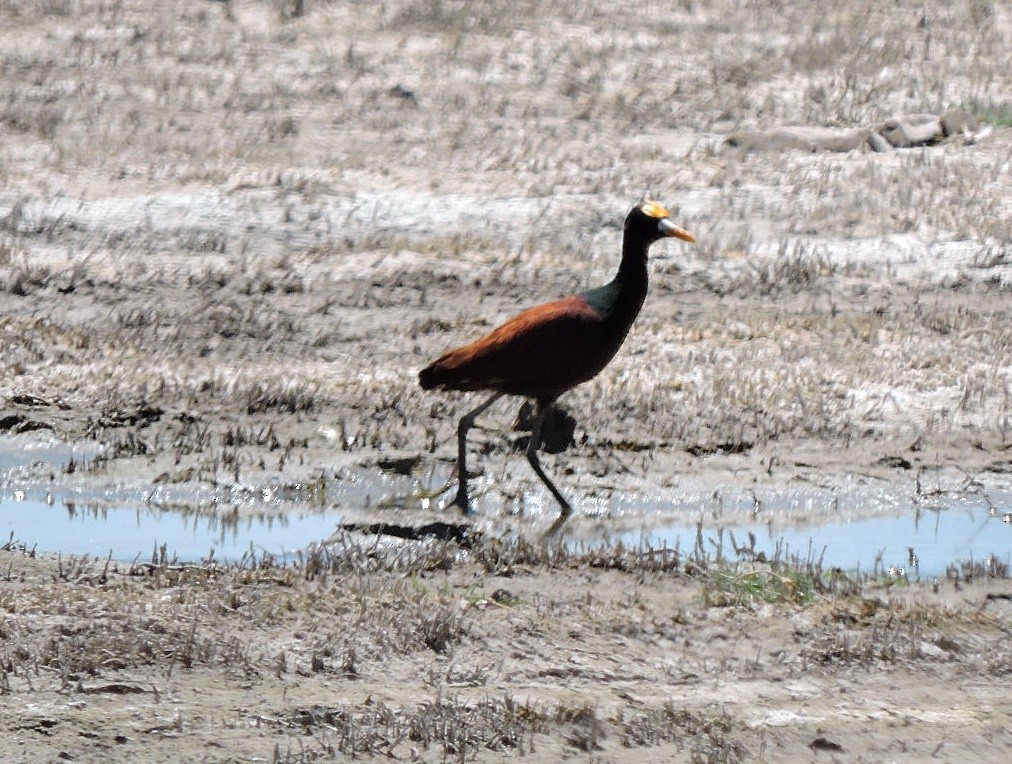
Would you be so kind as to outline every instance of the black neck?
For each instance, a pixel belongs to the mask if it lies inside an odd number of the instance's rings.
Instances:
[[[624,236],[622,260],[617,273],[613,280],[604,286],[585,292],[583,297],[602,318],[614,324],[623,334],[634,321],[644,302],[648,287],[647,266],[647,251],[650,243],[641,237],[626,231]]]
[[[618,288],[619,297],[615,307],[617,312],[624,314],[630,321],[638,314],[646,296],[648,284],[647,259],[649,243],[627,230],[624,234],[622,259],[616,276],[613,282]]]

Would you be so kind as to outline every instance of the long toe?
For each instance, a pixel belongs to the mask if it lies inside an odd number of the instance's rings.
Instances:
[[[549,529],[543,534],[542,539],[544,541],[552,539],[563,527],[565,525],[568,518],[568,513],[563,513],[557,518]]]
[[[458,491],[453,501],[447,507],[456,507],[463,515],[471,515],[471,510],[468,497],[466,493],[462,491]]]

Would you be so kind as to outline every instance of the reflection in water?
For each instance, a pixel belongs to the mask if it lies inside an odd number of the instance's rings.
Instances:
[[[7,472],[14,469],[29,468],[33,466],[47,468],[54,471],[66,471],[71,464],[78,464],[92,460],[101,450],[101,446],[95,442],[66,443],[45,437],[35,437],[38,433],[30,435],[17,436],[15,439],[7,438],[0,442],[0,472]]]
[[[675,548],[688,555],[700,544],[707,555],[737,559],[734,547],[750,546],[749,533],[755,538],[751,554],[762,553],[768,559],[796,556],[822,562],[823,566],[864,572],[905,571],[911,578],[941,575],[950,563],[968,560],[982,561],[993,554],[1007,564],[1012,550],[1012,525],[1002,521],[1007,508],[1004,495],[1000,507],[968,509],[964,506],[845,522],[840,520],[799,530],[774,521],[755,523],[707,513],[702,525],[670,523],[649,531],[625,533],[612,539],[628,544]],[[42,551],[113,558],[120,561],[149,560],[164,547],[167,558],[195,562],[212,556],[219,561],[237,561],[251,551],[283,557],[331,536],[343,518],[339,512],[301,511],[296,507],[255,517],[240,517],[238,510],[209,513],[165,511],[154,508],[99,507],[68,502],[27,500],[19,493],[11,498],[0,497],[0,539],[10,537]]]
[[[849,571],[857,570],[863,573],[891,572],[916,578],[942,574],[950,563],[973,560],[982,562],[992,554],[1007,564],[1012,554],[1012,529],[998,513],[949,510],[905,514],[899,517],[889,517],[830,523],[803,529],[781,528],[768,524],[721,526],[702,525],[702,550],[713,556],[719,551],[728,559],[736,559],[735,547],[753,547],[750,552],[761,553],[768,559],[798,556],[803,560],[821,561],[824,568],[836,567]],[[697,547],[701,527],[670,525],[647,532],[625,534],[621,539],[628,544],[646,543],[656,547],[665,546],[688,553]]]
[[[148,508],[94,507],[67,502],[53,504],[32,500],[0,500],[0,533],[5,540],[12,532],[15,539],[43,551],[104,557],[112,553],[112,558],[119,561],[147,560],[163,546],[169,559],[175,557],[181,561],[200,561],[212,554],[217,561],[237,561],[252,549],[259,555],[265,552],[279,556],[299,550],[332,534],[340,518],[337,514],[314,513],[277,515],[243,518],[232,512],[212,514],[184,513]]]

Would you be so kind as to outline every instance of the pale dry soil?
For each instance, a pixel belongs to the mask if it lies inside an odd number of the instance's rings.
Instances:
[[[996,761],[1012,752],[1007,688],[1012,670],[1010,580],[943,581],[935,588],[874,585],[822,595],[805,605],[731,602],[709,575],[623,553],[591,560],[557,556],[526,561],[494,544],[464,553],[454,547],[420,554],[410,572],[384,570],[376,558],[296,568],[257,567],[238,570],[66,563],[13,550],[0,553],[3,571],[2,755],[5,761],[85,760],[298,761],[353,757],[435,761],[563,760],[644,761],[694,760]]]
[[[416,371],[446,347],[474,338],[524,306],[604,282],[616,266],[623,214],[644,194],[658,198],[700,242],[654,246],[651,291],[641,318],[610,369],[561,401],[578,420],[574,445],[543,462],[578,507],[571,538],[646,522],[642,509],[739,503],[750,510],[787,497],[792,521],[946,507],[958,495],[1007,496],[1012,488],[1012,72],[1012,12],[1006,2],[956,1],[937,8],[856,1],[830,11],[818,3],[442,2],[0,1],[0,424],[4,427],[2,493],[228,513],[281,512],[298,502],[407,524],[448,517],[424,496],[452,478],[455,419],[476,400],[418,390]],[[0,759],[238,760],[366,755],[429,758],[621,758],[997,760],[1007,756],[1008,580],[881,590],[881,581],[760,606],[753,597],[714,603],[714,572],[533,560],[503,572],[467,553],[429,574],[425,565],[308,572],[304,569],[102,571],[102,564],[25,556],[16,543],[4,556],[0,617]],[[741,153],[722,144],[733,130],[784,125],[873,126],[898,113],[938,112],[962,107],[981,121],[978,135],[886,154]],[[473,441],[478,528],[534,538],[556,511],[516,451],[515,402],[494,409]],[[1008,526],[993,521],[995,552],[1008,557]],[[78,445],[80,459],[39,457]]]

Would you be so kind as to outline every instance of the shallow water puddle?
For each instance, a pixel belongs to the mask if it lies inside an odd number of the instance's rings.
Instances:
[[[212,552],[215,560],[224,562],[237,561],[252,550],[259,556],[266,552],[281,558],[333,534],[340,519],[335,513],[298,513],[234,519],[204,514],[187,514],[150,508],[100,508],[27,499],[20,500],[16,497],[0,499],[0,541],[5,542],[13,534],[14,540],[43,551],[74,555],[109,556],[118,561],[150,560],[154,551],[165,544],[167,558],[182,561],[206,560]]]
[[[891,516],[827,522],[800,529],[775,520],[751,524],[726,518],[723,522],[709,516],[700,527],[682,520],[641,531],[630,531],[609,537],[629,545],[676,548],[684,555],[691,554],[700,540],[703,552],[712,559],[718,552],[731,561],[737,558],[734,548],[750,545],[749,532],[755,534],[754,553],[762,552],[766,559],[797,557],[848,570],[925,577],[943,574],[948,565],[962,561],[982,561],[993,555],[1006,564],[1012,559],[1012,496],[1000,509],[969,508],[956,499],[948,509],[905,513]],[[120,561],[147,560],[164,544],[168,558],[195,562],[212,556],[218,561],[237,561],[250,552],[287,556],[334,535],[344,513],[288,507],[253,517],[240,517],[229,514],[185,513],[149,507],[99,507],[66,501],[50,503],[16,493],[0,497],[0,543],[10,537],[40,551],[113,558]],[[399,520],[411,524],[410,511],[399,516]],[[574,541],[574,548],[586,542]]]
[[[924,578],[943,574],[949,565],[963,561],[983,561],[992,555],[1007,565],[1012,555],[1012,526],[1001,512],[951,510],[922,512],[919,517],[913,512],[897,517],[881,517],[829,523],[802,529],[778,527],[774,524],[702,526],[702,549],[712,558],[719,548],[726,559],[736,560],[735,547],[750,546],[749,532],[755,535],[754,551],[763,553],[768,560],[798,557],[803,561],[821,562],[824,568],[838,567],[844,570]],[[672,525],[637,533],[625,533],[620,538],[625,543],[658,548],[666,546],[688,554],[696,548],[700,529],[696,526]]]
[[[93,443],[65,443],[32,433],[0,439],[0,473],[36,465],[45,465],[54,470],[65,471],[70,462],[82,462],[92,458],[102,450],[100,445]]]

